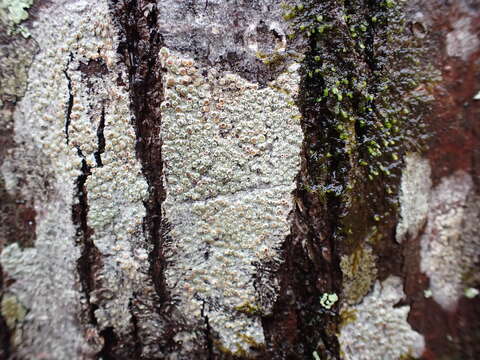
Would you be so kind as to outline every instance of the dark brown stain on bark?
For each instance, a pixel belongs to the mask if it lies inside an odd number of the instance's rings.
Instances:
[[[90,59],[87,63],[80,62],[77,70],[82,73],[82,78],[86,83],[87,87],[91,88],[93,86],[91,78],[100,78],[104,75],[108,74],[108,68],[106,64],[100,59],[94,60]]]
[[[431,113],[425,117],[430,133],[426,155],[432,168],[432,178],[433,186],[438,185],[444,177],[448,176],[459,170],[463,170],[472,175],[477,195],[479,190],[480,152],[480,101],[472,99],[480,90],[480,50],[478,46],[469,51],[467,56],[462,56],[461,51],[455,54],[447,54],[447,36],[456,30],[455,24],[462,21],[471,24],[462,28],[468,32],[458,33],[454,41],[461,44],[462,37],[472,36],[479,38],[480,30],[480,3],[466,0],[456,2],[434,1],[419,1],[419,9],[426,17],[424,28],[427,35],[434,43],[432,56],[435,60],[436,68],[440,69],[442,78],[434,90],[435,99]],[[480,352],[480,300],[477,296],[473,299],[461,298],[453,311],[449,312],[445,310],[431,298],[425,297],[424,292],[429,286],[429,279],[420,270],[420,236],[414,239],[408,239],[404,249],[405,262],[404,267],[405,289],[411,309],[408,320],[414,329],[425,335],[426,347],[423,358],[427,360],[448,359],[477,359]]]
[[[35,224],[36,212],[32,204],[22,199],[21,195],[18,194],[12,195],[6,190],[3,179],[0,179],[0,197],[1,201],[0,206],[0,249],[9,244],[16,243],[22,248],[33,247],[35,240]]]
[[[8,245],[14,243],[18,243],[20,247],[30,247],[34,245],[35,235],[35,217],[36,213],[32,205],[30,206],[18,194],[12,195],[6,190],[4,178],[0,175],[0,253]],[[8,121],[13,113],[15,106],[14,101],[9,101],[6,97],[2,97],[3,107],[0,109],[2,118],[0,124],[0,167],[5,159],[6,152],[15,146],[13,135],[13,121]],[[0,360],[5,360],[9,359],[12,351],[10,342],[11,332],[6,323],[6,321],[0,312]],[[0,267],[0,303],[8,286],[1,264]]]
[[[479,145],[480,141],[479,133],[480,127],[478,120],[480,116],[480,100],[473,100],[474,96],[480,91],[480,50],[478,46],[469,53],[468,57],[464,59],[460,53],[453,56],[449,56],[446,49],[447,45],[447,36],[455,30],[455,23],[461,21],[469,21],[471,25],[464,28],[468,33],[459,33],[460,37],[474,36],[480,41],[480,4],[473,2],[469,5],[467,1],[462,1],[443,4],[439,1],[435,1],[436,6],[432,5],[433,10],[430,15],[433,23],[430,30],[438,46],[438,51],[436,55],[438,66],[442,73],[442,80],[435,90],[435,106],[428,121],[432,135],[427,155],[432,165],[432,178],[435,186],[445,176],[447,176],[460,169],[470,173],[478,174]],[[462,40],[456,37],[455,42]]]
[[[82,72],[86,77],[96,76],[97,77],[108,74],[108,69],[105,63],[100,59],[94,60],[90,59],[87,63],[80,62],[79,65],[78,70]]]
[[[480,301],[477,297],[473,299],[461,298],[455,310],[451,312],[445,311],[433,298],[425,296],[425,292],[429,287],[429,278],[420,271],[420,237],[416,238],[408,240],[404,247],[405,263],[404,271],[406,300],[406,304],[411,306],[408,320],[414,329],[422,334],[425,338],[426,346],[422,359],[429,360],[476,359],[480,351]]]
[[[34,209],[34,204],[29,201],[24,200],[20,193],[11,194],[7,191],[3,177],[0,177],[0,253],[3,247],[11,243],[18,243],[20,247],[30,247],[34,246],[35,238],[35,221],[36,213]],[[0,110],[0,166],[2,165],[9,151],[15,147],[14,132],[13,115],[17,101],[19,101],[19,96],[7,94],[2,94],[0,89],[1,100],[3,104]],[[22,184],[18,184],[19,189],[24,182],[28,182],[28,179],[21,179]]]

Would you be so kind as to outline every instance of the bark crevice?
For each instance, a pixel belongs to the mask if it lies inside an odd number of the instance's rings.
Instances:
[[[210,325],[208,316],[205,311],[206,302],[204,301],[203,300],[201,315],[203,317],[205,324],[205,342],[207,345],[207,359],[210,360],[214,360],[214,350],[212,334],[212,330]]]
[[[105,151],[105,138],[104,134],[105,120],[105,106],[102,106],[101,116],[100,119],[99,124],[97,128],[97,142],[98,150],[94,153],[94,157],[96,162],[97,167],[103,167],[101,156]]]
[[[95,314],[97,307],[91,300],[91,293],[98,285],[95,278],[96,272],[101,265],[101,255],[94,243],[92,238],[93,230],[88,224],[88,214],[89,208],[86,184],[88,177],[92,174],[91,170],[91,166],[87,164],[86,158],[79,146],[74,146],[81,161],[81,173],[77,178],[75,182],[75,201],[72,207],[72,220],[73,224],[76,228],[76,243],[80,248],[80,256],[77,260],[76,267],[83,295],[86,301],[81,313],[80,318],[83,323],[91,325],[96,328],[98,324]],[[71,53],[66,67],[64,71],[64,75],[67,80],[68,92],[68,96],[65,126],[65,134],[67,145],[69,142],[69,127],[71,124],[71,115],[74,102],[74,97],[72,87],[72,80],[68,72],[70,64],[74,57]],[[104,115],[104,109],[103,107],[99,128],[99,151],[103,152],[105,145],[105,140],[103,137]],[[109,346],[109,339],[104,337],[104,348]],[[103,149],[100,145],[102,140]]]
[[[73,53],[70,53],[70,55],[65,68],[63,72],[65,77],[67,80],[68,94],[68,98],[66,114],[65,123],[65,129],[66,143],[69,144],[69,129],[71,121],[71,116],[73,105],[74,99],[72,91],[72,81],[68,73],[68,71],[71,61],[73,61]]]
[[[158,353],[167,353],[178,350],[178,345],[174,338],[180,326],[174,316],[174,302],[169,293],[164,274],[167,261],[165,253],[166,246],[169,240],[168,233],[170,227],[162,213],[162,204],[166,196],[163,184],[163,171],[161,129],[161,105],[164,93],[162,77],[163,74],[159,54],[164,42],[158,29],[157,20],[159,15],[156,2],[152,0],[111,1],[111,9],[119,30],[120,42],[117,51],[123,59],[129,79],[130,107],[132,114],[132,122],[136,135],[136,155],[141,164],[143,174],[148,185],[148,196],[144,203],[146,214],[143,220],[143,230],[147,245],[150,251],[148,257],[149,273],[155,292],[153,301],[148,300],[150,310],[156,312],[160,317],[159,332],[155,337]],[[134,310],[139,313],[145,312],[145,309],[137,308],[136,303],[142,303],[142,295],[137,293],[138,297],[134,303]]]
[[[100,261],[100,255],[98,250],[91,239],[93,232],[89,226],[87,221],[89,205],[87,191],[85,186],[87,179],[91,174],[91,168],[87,163],[81,150],[77,146],[77,151],[78,155],[81,159],[81,172],[76,181],[76,191],[77,203],[73,205],[72,214],[72,219],[74,224],[77,228],[77,243],[81,248],[81,255],[77,261],[77,269],[82,287],[82,290],[87,302],[87,318],[89,323],[96,325],[97,323],[94,313],[95,305],[90,302],[90,292],[94,289],[94,270],[98,261]]]
[[[147,214],[144,220],[145,234],[153,249],[150,254],[151,275],[158,296],[163,300],[167,298],[167,292],[163,277],[163,260],[162,249],[163,242],[160,237],[162,220],[161,205],[165,197],[162,180],[163,165],[161,155],[160,124],[161,120],[160,105],[163,99],[163,91],[161,67],[158,54],[163,43],[157,28],[157,10],[155,1],[125,1],[121,3],[113,1],[113,11],[116,15],[122,38],[119,45],[118,52],[124,57],[129,77],[131,107],[137,139],[136,149],[137,157],[142,165],[142,170],[149,187],[149,196],[145,204]]]

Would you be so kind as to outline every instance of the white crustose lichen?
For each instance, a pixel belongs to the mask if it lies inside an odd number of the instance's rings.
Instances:
[[[202,324],[206,315],[213,330],[219,334],[222,347],[231,352],[248,350],[251,344],[264,344],[264,337],[259,315],[247,314],[239,310],[249,306],[261,310],[253,283],[256,267],[252,264],[261,262],[265,257],[278,257],[277,249],[289,231],[288,215],[292,209],[292,192],[295,187],[295,177],[299,171],[302,136],[299,110],[294,104],[299,82],[298,65],[293,65],[264,89],[231,73],[220,74],[212,68],[205,77],[190,58],[181,58],[164,47],[160,52],[165,70],[165,99],[162,105],[163,156],[165,169],[164,183],[167,195],[163,208],[166,219],[172,224],[172,244],[169,250],[171,264],[165,272],[167,282],[182,311],[192,324]],[[181,341],[188,342],[184,333]]]

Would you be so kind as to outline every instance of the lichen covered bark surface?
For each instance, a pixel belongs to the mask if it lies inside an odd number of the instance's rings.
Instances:
[[[165,167],[164,184],[167,196],[163,206],[166,218],[171,225],[171,244],[167,247],[169,264],[165,274],[170,291],[191,325],[178,336],[187,348],[198,324],[205,326],[205,318],[212,332],[219,334],[215,346],[231,353],[248,353],[251,348],[266,346],[260,316],[270,313],[276,296],[276,283],[256,283],[255,278],[260,264],[266,261],[281,262],[278,249],[289,232],[288,217],[293,205],[292,193],[300,163],[299,155],[302,138],[299,112],[293,102],[298,90],[298,65],[294,64],[264,89],[233,74],[220,75],[212,69],[205,79],[191,59],[178,57],[165,48],[161,52],[166,69],[166,86],[162,117],[163,156]]]
[[[28,310],[14,339],[17,356],[25,358],[65,358],[73,354],[81,358],[93,358],[114,348],[118,357],[130,358],[141,355],[139,342],[143,345],[141,351],[149,352],[148,320],[136,327],[136,311],[142,299],[142,314],[154,321],[148,302],[158,303],[149,274],[148,255],[150,248],[144,239],[141,226],[145,211],[143,203],[147,193],[147,186],[134,151],[136,137],[131,122],[129,96],[124,84],[128,81],[125,68],[118,64],[116,48],[118,41],[107,3],[101,2],[90,8],[87,2],[61,2],[38,7],[30,30],[38,48],[28,74],[28,89],[15,109],[14,118],[15,143],[21,144],[6,158],[2,167],[7,190],[11,192],[21,189],[25,196],[34,200],[36,216],[35,240],[34,247],[22,249],[17,242],[8,246],[1,254],[3,270],[12,280],[7,292]],[[116,349],[118,340],[123,349]],[[143,335],[137,340],[137,332]]]

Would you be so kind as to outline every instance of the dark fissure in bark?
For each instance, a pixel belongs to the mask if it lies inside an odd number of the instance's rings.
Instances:
[[[165,198],[162,177],[163,169],[160,134],[161,118],[160,105],[163,100],[162,72],[158,54],[160,49],[163,45],[163,40],[157,28],[157,20],[158,12],[156,2],[152,0],[128,1],[111,1],[111,8],[121,36],[118,51],[127,67],[129,79],[130,107],[133,114],[133,125],[137,136],[136,154],[142,165],[142,171],[147,181],[149,194],[148,198],[145,202],[146,214],[143,223],[144,234],[151,247],[149,256],[150,274],[159,303],[153,305],[164,322],[159,330],[158,341],[158,346],[161,352],[170,353],[178,346],[173,339],[176,333],[172,311],[173,307],[164,277],[164,270],[166,263],[164,251],[167,240],[168,225],[162,216],[161,205]],[[142,302],[140,298],[138,303]]]
[[[91,167],[88,165],[84,155],[79,147],[76,147],[78,156],[81,158],[81,173],[77,178],[75,183],[76,187],[76,197],[78,202],[72,206],[72,222],[77,229],[76,234],[76,244],[81,247],[81,254],[77,261],[77,270],[79,277],[82,290],[86,300],[86,305],[83,311],[80,315],[81,321],[85,324],[90,324],[97,327],[97,320],[95,316],[96,305],[92,303],[90,294],[98,287],[95,277],[96,273],[101,266],[101,255],[91,238],[93,231],[88,225],[88,213],[89,209],[86,185],[87,178],[91,175]],[[67,144],[69,143],[69,127],[71,123],[71,114],[74,101],[71,79],[68,73],[70,63],[74,58],[71,52],[64,74],[67,80],[69,96],[67,106],[65,126],[65,133]],[[104,150],[105,141],[103,137],[104,115],[104,109],[103,109],[99,127],[101,138],[99,135],[99,153]],[[109,346],[108,338],[104,338],[104,347]],[[103,148],[100,147],[100,143],[103,139]]]
[[[324,293],[340,293],[342,276],[339,269],[335,242],[338,238],[336,233],[343,206],[334,195],[327,197],[323,203],[315,193],[306,189],[305,184],[310,182],[316,171],[315,162],[311,160],[307,154],[326,138],[318,130],[326,127],[318,116],[319,112],[310,110],[307,103],[302,103],[300,107],[303,119],[304,141],[302,155],[303,162],[301,173],[297,180],[297,189],[294,194],[296,205],[293,215],[293,224],[291,230],[291,235],[287,237],[282,249],[284,261],[280,268],[279,274],[281,291],[273,310],[273,315],[262,319],[267,341],[267,352],[272,359],[311,359],[314,351],[325,359],[338,358],[339,350],[335,334],[338,318],[335,307],[329,310],[321,306],[320,299]],[[305,91],[311,92],[311,83],[303,77],[300,95]],[[333,176],[338,173],[340,162],[336,161],[330,164]],[[330,138],[335,138],[339,136],[326,135]]]
[[[89,205],[87,191],[85,185],[87,179],[91,174],[91,169],[88,165],[80,149],[77,148],[78,155],[82,158],[81,176],[80,174],[76,181],[78,203],[73,205],[72,214],[72,218],[73,224],[78,228],[76,233],[78,245],[81,246],[81,255],[77,261],[77,269],[82,287],[82,290],[85,296],[87,304],[86,312],[83,320],[93,325],[97,325],[97,321],[94,312],[97,307],[90,300],[90,294],[95,288],[95,271],[99,268],[101,261],[101,256],[91,237],[93,233],[92,229],[88,225],[87,220]]]
[[[71,114],[73,105],[74,97],[73,99],[72,88],[71,79],[68,73],[68,69],[70,64],[73,59],[73,54],[71,53],[65,69],[64,71],[64,75],[67,80],[67,82],[69,97],[67,105],[66,115],[65,128],[66,143],[68,144],[69,142],[69,128],[71,121]]]
[[[208,353],[206,359],[211,360],[215,359],[214,355],[214,351],[212,335],[212,330],[209,323],[209,319],[207,314],[205,312],[205,300],[202,305],[202,310],[201,315],[204,319],[205,323],[205,341],[207,345],[207,347]]]
[[[114,355],[115,351],[114,350],[118,344],[119,340],[112,327],[108,327],[100,332],[100,336],[102,336],[105,342],[103,347],[101,351],[97,355],[97,359],[110,360],[120,360]]]
[[[105,150],[105,139],[104,135],[105,119],[105,108],[103,105],[102,109],[101,116],[97,130],[97,139],[98,149],[94,154],[95,159],[97,166],[98,167],[102,167],[103,165],[101,157]]]
[[[87,163],[81,150],[77,147],[78,156],[82,159],[81,175],[79,175],[76,181],[78,203],[74,204],[72,208],[72,219],[73,223],[77,228],[77,243],[81,248],[81,255],[77,261],[77,271],[79,275],[81,287],[86,300],[86,305],[79,317],[84,324],[90,324],[96,328],[98,324],[95,314],[98,305],[91,302],[91,293],[95,290],[99,289],[100,285],[95,275],[102,266],[101,254],[92,239],[93,231],[88,225],[87,221],[89,208],[88,201],[88,194],[86,188],[87,177],[91,175],[91,168]],[[114,346],[116,339],[107,329],[100,332],[100,336],[103,337],[103,347],[97,355],[97,359],[114,359],[107,356],[108,350]]]
[[[141,345],[142,343],[140,338],[139,337],[139,320],[136,316],[134,311],[133,310],[133,302],[134,301],[130,300],[129,305],[129,310],[131,314],[131,320],[132,324],[133,332],[134,347],[133,352],[135,355],[135,359],[141,359],[142,350]]]
[[[147,212],[144,222],[146,234],[154,249],[150,255],[151,265],[151,274],[157,292],[161,300],[168,300],[168,295],[163,277],[163,270],[164,262],[162,252],[162,240],[159,235],[162,221],[161,205],[165,197],[162,181],[162,168],[160,129],[161,120],[160,107],[163,97],[163,88],[161,78],[161,66],[157,56],[163,43],[160,35],[156,29],[157,10],[155,1],[125,1],[121,3],[113,2],[113,10],[117,17],[122,37],[118,51],[125,59],[129,71],[131,108],[134,116],[134,122],[137,138],[136,151],[149,187],[149,197],[145,205]]]

